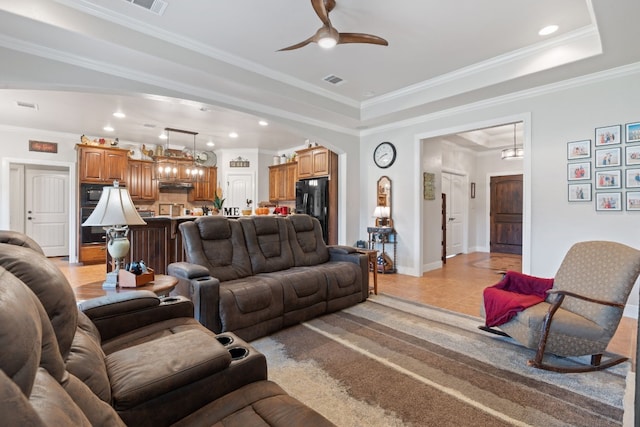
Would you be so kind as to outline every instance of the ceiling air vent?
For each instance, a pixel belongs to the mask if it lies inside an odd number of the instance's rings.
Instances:
[[[164,12],[168,4],[165,0],[126,0],[128,2],[144,8],[158,15],[162,15]]]
[[[19,107],[32,109],[34,110],[38,110],[38,105],[34,103],[25,102],[21,101],[16,101],[16,105]]]
[[[323,80],[334,85],[339,85],[344,83],[344,80],[341,78],[337,76],[333,75],[329,75],[325,77],[324,76]]]

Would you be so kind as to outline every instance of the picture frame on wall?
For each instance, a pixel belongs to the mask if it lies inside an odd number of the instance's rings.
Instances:
[[[591,157],[591,140],[584,140],[580,141],[576,141],[567,143],[567,159],[570,160],[586,159]]]
[[[640,122],[636,122],[634,123],[629,123],[625,125],[626,142],[629,143],[640,142]]]
[[[574,184],[568,184],[568,202],[590,202],[592,199],[592,183],[576,183]]]
[[[614,125],[612,126],[600,127],[595,129],[595,146],[602,146],[618,144],[622,143],[621,136],[621,125]]]
[[[625,182],[626,188],[640,188],[640,168],[628,168],[630,169],[626,169],[625,173],[626,177]]]
[[[596,211],[622,211],[622,192],[597,192],[596,195]]]
[[[621,170],[617,170],[595,171],[595,189],[616,189],[622,187],[621,178]]]
[[[640,165],[640,145],[635,146],[625,146],[625,163],[627,166]]]
[[[595,151],[595,168],[601,168],[612,167],[621,165],[621,150],[620,146],[615,148],[597,149]]]
[[[591,180],[591,162],[579,162],[577,163],[568,163],[568,181],[587,180]]]
[[[629,211],[640,211],[640,192],[632,191],[634,192],[627,192],[626,195],[626,210]]]

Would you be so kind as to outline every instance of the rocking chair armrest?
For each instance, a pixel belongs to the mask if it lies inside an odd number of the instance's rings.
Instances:
[[[575,293],[563,290],[554,290],[552,289],[547,291],[548,294],[553,294],[563,296],[568,296],[599,304],[621,308],[625,308],[625,304],[621,303],[607,301],[595,299],[590,297],[588,297]]]

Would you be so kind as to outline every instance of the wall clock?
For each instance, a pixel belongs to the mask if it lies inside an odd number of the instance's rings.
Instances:
[[[391,166],[394,162],[396,158],[396,150],[394,145],[390,142],[381,142],[375,149],[373,155],[374,161],[377,166],[381,168],[387,168]]]

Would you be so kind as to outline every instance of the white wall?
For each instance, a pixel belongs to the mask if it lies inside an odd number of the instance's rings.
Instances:
[[[363,181],[374,182],[379,172],[370,160],[372,150],[381,141],[392,141],[398,149],[397,162],[385,172],[394,182],[394,220],[398,233],[399,246],[398,263],[401,272],[421,275],[420,262],[424,257],[419,236],[428,240],[430,236],[415,231],[420,229],[420,217],[431,211],[420,202],[422,191],[422,172],[430,167],[429,150],[421,146],[420,140],[429,137],[448,134],[454,131],[520,120],[524,121],[524,142],[526,156],[523,167],[525,178],[525,227],[532,229],[523,256],[523,270],[532,274],[549,277],[554,275],[563,257],[572,244],[579,241],[600,239],[616,241],[640,248],[640,229],[637,225],[640,217],[638,212],[596,212],[594,203],[568,203],[567,198],[567,142],[594,138],[594,127],[640,121],[638,102],[640,98],[640,66],[581,78],[581,79],[495,100],[488,100],[454,111],[442,112],[385,128],[369,131],[362,139],[361,149]],[[367,191],[366,195],[368,208],[374,204],[373,191]],[[636,287],[629,303],[638,305],[638,291]],[[489,161],[486,170],[493,167]],[[478,187],[477,197],[482,197]]]

